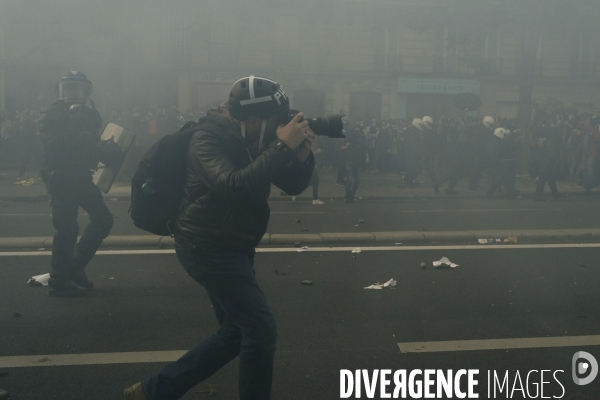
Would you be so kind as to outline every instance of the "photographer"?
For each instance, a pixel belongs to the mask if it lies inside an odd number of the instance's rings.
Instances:
[[[193,134],[188,153],[184,202],[175,229],[176,254],[185,271],[207,291],[220,326],[218,331],[205,339],[175,362],[166,366],[153,376],[124,390],[125,399],[136,400],[179,399],[190,389],[212,375],[239,355],[239,382],[240,398],[244,400],[266,400],[270,398],[277,333],[274,315],[258,284],[253,266],[255,250],[266,230],[270,213],[267,201],[272,183],[291,195],[297,195],[307,188],[314,168],[314,157],[310,149],[314,136],[300,113],[283,126],[289,107],[288,98],[279,84],[268,79],[252,76],[239,79],[232,87],[228,102],[207,113],[211,128]]]

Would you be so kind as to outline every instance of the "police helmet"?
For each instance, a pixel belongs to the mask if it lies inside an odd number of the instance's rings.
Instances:
[[[510,134],[510,130],[500,127],[501,128],[496,128],[493,135],[501,139],[502,139],[506,138],[504,137]]]
[[[63,100],[70,103],[84,103],[90,96],[92,92],[92,85],[86,76],[86,75],[79,71],[69,71],[56,83],[55,88],[56,95],[59,100]]]
[[[231,89],[228,102],[231,115],[238,121],[245,121],[251,116],[257,117],[263,119],[268,119],[276,115],[280,115],[286,112],[290,109],[289,100],[282,87],[276,82],[265,78],[259,77],[251,76],[242,78],[235,82]]]
[[[424,125],[427,129],[431,129],[433,126],[433,121],[432,117],[428,116],[424,116],[422,119],[422,121]]]
[[[485,116],[483,119],[483,125],[490,130],[493,129],[495,122],[494,118],[490,116]]]
[[[419,130],[420,131],[422,131],[424,126],[424,124],[422,120],[418,118],[414,118],[412,122],[412,126],[413,126]]]

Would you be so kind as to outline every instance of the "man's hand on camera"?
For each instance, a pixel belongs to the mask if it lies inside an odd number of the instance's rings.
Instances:
[[[303,113],[298,113],[287,125],[283,126],[279,126],[276,132],[278,138],[282,140],[293,150],[297,149],[308,137],[308,121],[298,122],[302,117]],[[313,136],[314,139],[314,133]]]
[[[303,162],[307,160],[310,155],[312,145],[314,141],[315,137],[315,133],[307,127],[306,129],[307,133],[307,136],[304,142],[297,148],[296,155],[297,159]]]

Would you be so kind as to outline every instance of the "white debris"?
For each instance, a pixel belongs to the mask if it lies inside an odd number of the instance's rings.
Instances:
[[[356,248],[352,250],[352,253],[359,254],[357,253],[361,253],[362,250],[360,248]]]
[[[453,263],[446,257],[442,257],[439,261],[434,261],[433,263],[433,267],[438,268],[455,268],[460,265]]]
[[[504,239],[504,243],[518,243],[518,239],[516,235],[511,235]]]
[[[501,242],[501,239],[497,239],[491,238],[493,239],[478,239],[478,243],[483,244],[498,242]]]
[[[304,252],[309,251],[309,250],[308,246],[302,246],[304,247],[297,248],[296,251],[299,252]]]
[[[364,288],[365,289],[371,289],[380,290],[386,288],[391,288],[389,289],[395,288],[396,284],[397,286],[397,281],[393,280],[395,279],[390,279],[390,280],[386,282],[383,284],[379,283],[379,282]]]
[[[48,286],[48,282],[50,278],[50,273],[45,273],[47,274],[38,275],[33,277],[27,281],[27,284],[34,286]]]

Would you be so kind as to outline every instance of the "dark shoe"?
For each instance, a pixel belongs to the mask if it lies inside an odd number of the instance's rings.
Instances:
[[[141,382],[139,382],[128,388],[124,389],[124,400],[148,400],[142,387]]]
[[[356,201],[352,198],[346,198],[344,201],[347,203],[353,203]]]
[[[458,195],[459,193],[453,189],[446,189],[446,194],[451,195]]]
[[[554,200],[556,200],[560,199],[561,195],[562,194],[557,194],[552,196]]]
[[[77,287],[74,283],[67,279],[61,278],[55,278],[51,277],[48,282],[49,290],[48,295],[52,297],[80,297],[85,296],[85,291]]]
[[[94,288],[94,284],[90,281],[89,281],[85,272],[83,269],[78,269],[70,272],[69,277],[73,283],[80,287],[90,290]]]

